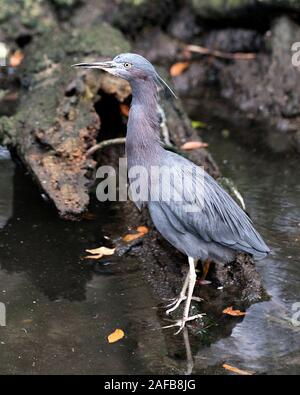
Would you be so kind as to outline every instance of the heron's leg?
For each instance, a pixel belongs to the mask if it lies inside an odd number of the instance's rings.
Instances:
[[[181,331],[185,326],[186,322],[194,320],[198,318],[203,318],[201,317],[205,314],[198,314],[193,316],[189,316],[190,307],[195,284],[196,282],[195,260],[195,259],[191,257],[188,257],[190,271],[189,269],[189,275],[188,290],[185,305],[183,317],[182,319],[177,321],[173,324],[164,327],[164,328],[168,328],[176,326],[179,326],[179,330],[175,333],[175,335],[181,332]]]
[[[187,297],[185,304],[183,319],[183,324],[182,329],[189,315],[190,307],[194,289],[196,281],[195,261],[195,259],[190,257],[189,257],[188,256],[189,266],[189,279]]]
[[[174,299],[171,303],[166,306],[168,308],[169,306],[169,308],[166,312],[167,315],[171,313],[172,311],[176,310],[183,301],[187,299],[186,292],[188,287],[190,275],[190,268],[187,274],[181,291],[179,297]],[[202,299],[197,297],[192,297],[192,299],[199,302],[203,300]],[[194,262],[194,267],[196,268],[198,262],[199,261],[195,259]]]

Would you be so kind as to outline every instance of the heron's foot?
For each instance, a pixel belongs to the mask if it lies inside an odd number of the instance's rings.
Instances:
[[[184,328],[186,323],[190,321],[192,321],[196,319],[200,319],[206,314],[204,313],[200,314],[199,314],[181,319],[176,321],[173,324],[162,327],[162,329],[165,329],[179,326],[179,329],[173,334],[175,335],[179,334],[183,329]]]
[[[169,308],[166,310],[166,314],[168,315],[172,312],[176,310],[180,305],[181,303],[187,299],[186,295],[180,295],[179,297],[174,299],[171,303],[164,307]],[[192,296],[192,300],[199,302],[200,302],[204,300],[199,297]]]

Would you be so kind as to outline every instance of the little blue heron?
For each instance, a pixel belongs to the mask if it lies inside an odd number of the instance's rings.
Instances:
[[[270,251],[259,234],[252,225],[252,221],[248,216],[211,176],[204,172],[203,187],[201,200],[195,194],[193,172],[200,168],[182,156],[164,149],[160,140],[160,126],[158,108],[158,86],[163,84],[170,88],[158,74],[152,64],[142,56],[130,53],[117,55],[112,61],[84,63],[73,65],[77,67],[99,69],[126,80],[130,83],[132,90],[132,101],[128,119],[126,142],[126,152],[129,172],[135,166],[141,166],[150,172],[150,168],[154,166],[164,167],[171,170],[173,177],[172,187],[176,189],[181,182],[182,176],[189,181],[184,191],[184,201],[173,199],[151,199],[151,193],[147,191],[148,198],[146,202],[134,201],[139,208],[146,204],[154,224],[163,237],[177,249],[188,257],[189,270],[178,298],[173,301],[168,307],[167,314],[176,309],[185,300],[183,318],[168,326],[179,326],[178,333],[182,330],[187,322],[201,317],[201,314],[189,316],[191,299],[200,300],[192,296],[196,280],[196,265],[199,259],[203,264],[212,260],[216,262],[227,263],[233,261],[237,252],[243,252],[249,254],[258,259],[264,258]],[[186,210],[186,201],[191,206],[191,210]],[[145,188],[150,188],[150,183],[145,183]],[[128,181],[132,183],[130,176]]]

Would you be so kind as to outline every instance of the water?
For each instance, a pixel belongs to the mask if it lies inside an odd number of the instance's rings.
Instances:
[[[300,373],[300,326],[291,325],[293,303],[300,302],[299,288],[300,272],[300,170],[295,160],[280,160],[241,147],[230,140],[208,130],[203,138],[210,143],[210,150],[219,164],[224,175],[233,179],[244,197],[249,212],[273,251],[271,256],[256,264],[272,300],[250,306],[244,320],[232,318],[231,331],[220,325],[218,338],[204,338],[203,334],[175,337],[170,332],[160,330],[161,323],[156,308],[158,301],[141,275],[138,259],[128,257],[97,272],[92,265],[83,259],[85,249],[101,245],[106,235],[113,236],[118,234],[123,211],[116,204],[96,210],[97,219],[73,223],[60,221],[31,182],[5,155],[0,160],[0,302],[5,303],[7,312],[7,327],[0,327],[0,373],[71,373],[100,374],[183,373],[187,371],[202,374],[210,373],[229,374],[222,368],[223,363],[258,373]],[[108,345],[107,336],[117,328],[123,329],[127,337],[117,343]],[[190,348],[194,358],[193,367],[186,359],[186,350]]]

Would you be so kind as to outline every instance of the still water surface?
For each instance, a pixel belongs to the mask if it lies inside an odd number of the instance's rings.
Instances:
[[[159,301],[154,297],[149,286],[142,278],[138,261],[126,257],[112,268],[96,271],[82,259],[85,249],[102,243],[105,235],[116,236],[123,213],[114,205],[96,211],[97,220],[73,223],[61,221],[44,201],[30,179],[14,166],[5,151],[0,150],[0,302],[5,303],[7,311],[7,327],[0,327],[0,373],[52,373],[103,374],[184,373],[192,367],[186,363],[187,340],[162,330],[156,307]],[[292,326],[293,307],[300,310],[300,291],[300,168],[295,160],[279,160],[243,147],[208,130],[203,136],[210,144],[210,149],[225,176],[232,178],[243,195],[249,212],[272,250],[271,256],[256,265],[271,299],[251,306],[244,319],[235,325],[231,333],[203,343],[200,335],[189,339],[194,359],[193,373],[229,373],[222,368],[223,362],[255,373],[300,373],[300,326]],[[123,340],[112,345],[107,343],[107,335],[117,328],[122,328],[127,335]]]

